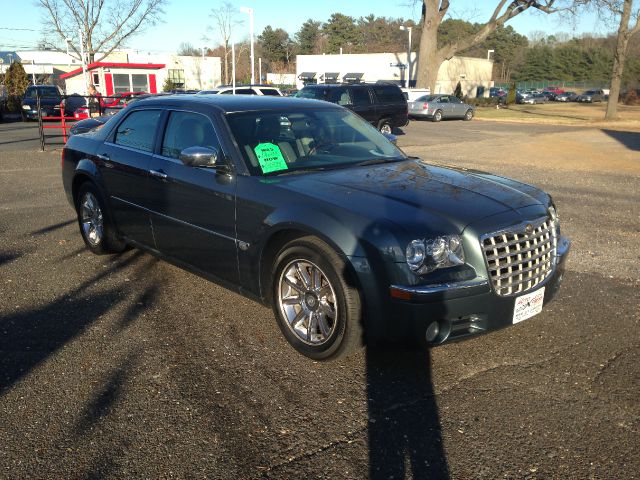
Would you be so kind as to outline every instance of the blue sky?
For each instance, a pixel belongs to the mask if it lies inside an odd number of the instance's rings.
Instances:
[[[325,22],[333,12],[338,12],[355,17],[365,16],[372,13],[377,16],[411,18],[418,22],[420,12],[418,0],[416,8],[411,7],[411,0],[325,0],[308,2],[299,0],[240,0],[232,2],[238,6],[248,6],[254,8],[255,31],[258,35],[266,25],[283,28],[293,35],[304,21],[310,18]],[[215,32],[206,30],[213,22],[207,15],[213,7],[220,5],[222,1],[208,0],[170,0],[162,23],[148,29],[128,42],[128,47],[154,53],[175,52],[181,42],[188,42],[198,47],[204,44],[203,37],[208,36],[211,40],[205,45],[213,45],[217,39]],[[0,0],[0,50],[17,50],[35,48],[40,32],[41,11],[29,0]],[[549,34],[560,32],[575,34],[587,32],[604,34],[608,29],[593,16],[584,16],[576,25],[555,16],[526,12],[508,23],[519,32],[526,35],[533,31],[543,31]],[[481,22],[489,18],[495,2],[486,0],[453,0],[449,16]],[[237,41],[248,36],[248,15],[238,13],[238,19],[245,19],[244,25],[237,27],[235,35]]]

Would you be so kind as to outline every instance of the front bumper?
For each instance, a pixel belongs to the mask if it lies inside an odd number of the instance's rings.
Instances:
[[[391,306],[390,311],[394,312],[394,329],[399,329],[421,340],[425,339],[429,344],[439,344],[462,339],[503,328],[512,325],[514,307],[517,296],[499,296],[495,294],[488,279],[479,278],[469,281],[456,283],[416,287],[408,286],[391,285]],[[570,241],[561,236],[558,246],[554,271],[540,284],[526,294],[545,287],[543,306],[553,299],[563,280],[566,260],[570,247]]]

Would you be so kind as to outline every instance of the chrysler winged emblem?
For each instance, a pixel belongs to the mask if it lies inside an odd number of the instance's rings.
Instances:
[[[525,228],[525,231],[527,235],[531,235],[532,234],[534,229],[532,224],[528,223]]]

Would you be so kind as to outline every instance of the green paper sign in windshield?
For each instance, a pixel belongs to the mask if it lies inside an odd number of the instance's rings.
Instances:
[[[272,143],[260,143],[253,149],[259,162],[261,169],[264,174],[289,169],[286,162],[279,147]]]

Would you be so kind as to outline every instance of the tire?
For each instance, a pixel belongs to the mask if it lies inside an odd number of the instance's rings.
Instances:
[[[473,119],[474,113],[472,109],[469,109],[465,114],[464,119],[465,121],[469,121]]]
[[[93,183],[89,182],[85,182],[80,186],[76,199],[76,211],[81,235],[88,249],[93,253],[98,255],[116,253],[122,252],[126,248],[126,244],[116,236],[115,229],[110,221],[108,213],[101,195]]]
[[[271,293],[274,313],[279,327],[287,340],[299,353],[314,360],[327,360],[344,357],[363,346],[362,311],[359,291],[355,288],[350,280],[346,262],[326,243],[315,237],[308,236],[292,241],[281,250],[273,264]]]
[[[437,110],[434,114],[432,118],[432,121],[435,122],[440,122],[442,119],[442,112],[441,110]]]
[[[378,126],[378,130],[382,133],[392,134],[393,132],[393,128],[390,123],[388,119],[383,119],[379,121]]]

